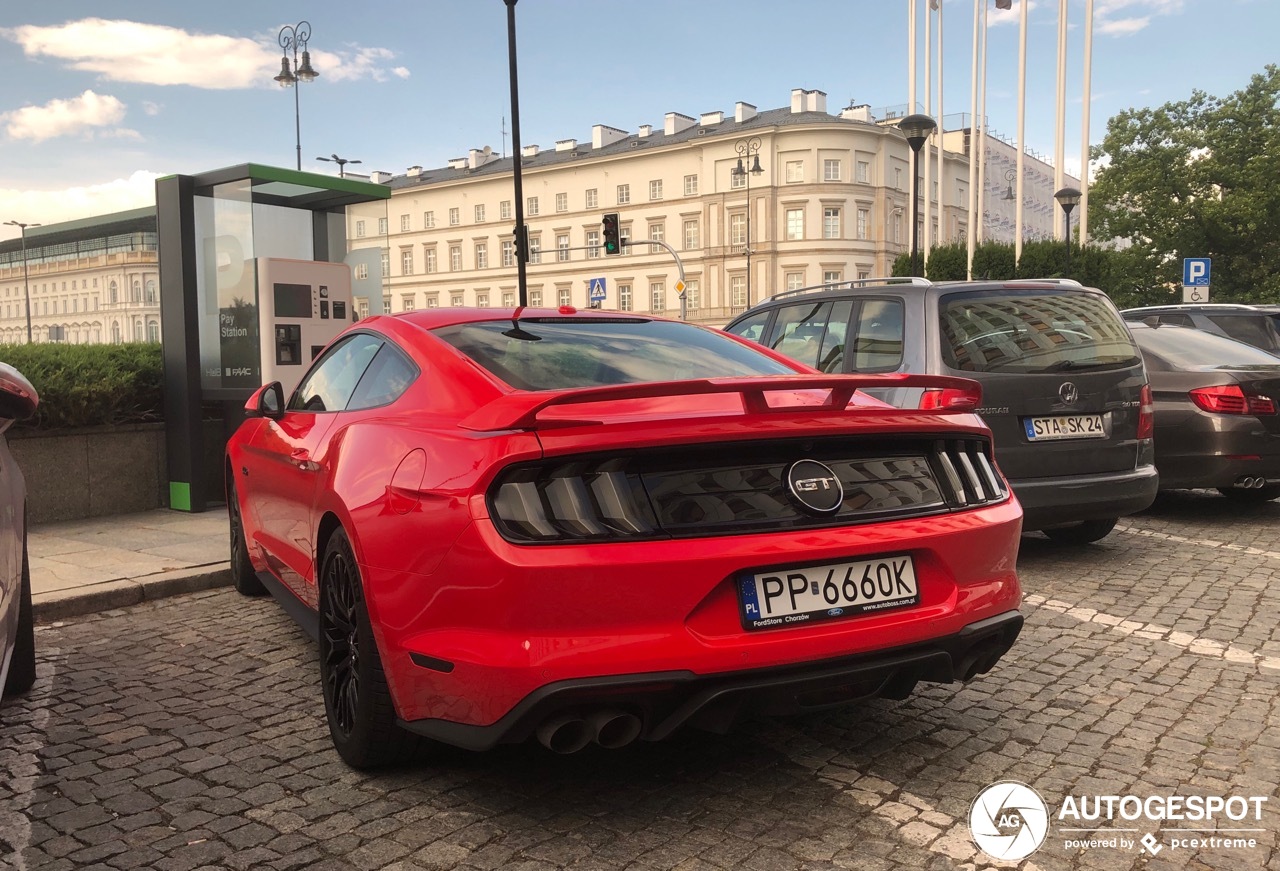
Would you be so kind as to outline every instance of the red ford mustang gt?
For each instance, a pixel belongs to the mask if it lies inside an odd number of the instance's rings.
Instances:
[[[476,750],[535,737],[557,752],[664,738],[684,724],[723,731],[743,712],[792,713],[875,696],[905,698],[919,681],[962,681],[991,669],[1022,627],[1015,563],[1022,512],[993,463],[988,429],[974,413],[981,394],[975,382],[942,376],[827,376],[733,336],[681,322],[568,308],[557,310],[437,309],[363,320],[338,338],[317,359],[287,402],[278,383],[262,387],[247,404],[248,418],[228,444],[226,469],[234,581],[243,594],[271,591],[318,640],[325,710],[336,749],[351,766],[368,767],[399,759],[423,737]],[[887,408],[856,389],[909,383],[938,391],[934,409]]]

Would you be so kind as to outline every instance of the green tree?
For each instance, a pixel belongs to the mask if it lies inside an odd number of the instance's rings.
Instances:
[[[967,245],[957,243],[938,246],[931,251],[925,269],[926,277],[931,281],[965,280],[967,276]]]
[[[1014,244],[989,241],[976,245],[973,263],[973,274],[975,279],[994,280],[1006,280],[1015,277]]]
[[[1146,301],[1166,301],[1179,290],[1183,256],[1213,257],[1213,297],[1215,301],[1280,302],[1280,67],[1270,64],[1243,89],[1221,99],[1195,90],[1189,100],[1167,103],[1159,108],[1129,109],[1110,119],[1103,143],[1093,149],[1091,157],[1104,163],[1090,192],[1091,236],[1118,240],[1123,244],[1114,267],[1115,292]]]

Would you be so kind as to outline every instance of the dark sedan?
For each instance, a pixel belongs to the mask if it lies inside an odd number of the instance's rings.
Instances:
[[[1128,324],[1144,356],[1155,403],[1155,456],[1162,489],[1215,488],[1228,497],[1242,501],[1259,502],[1280,497],[1280,359],[1250,345],[1187,327],[1137,322]]]

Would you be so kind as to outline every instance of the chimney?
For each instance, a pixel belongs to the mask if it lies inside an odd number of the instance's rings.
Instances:
[[[390,181],[392,177],[391,173],[383,171],[374,171],[370,173],[370,179],[373,183],[380,184],[384,184]]]
[[[827,94],[820,90],[810,90],[804,92],[805,96],[805,111],[823,113],[827,113],[826,100]]]
[[[792,89],[791,94],[791,98],[790,109],[793,114],[803,111],[804,99],[804,89]]]
[[[647,138],[651,136],[652,132],[652,125],[647,124],[638,126],[638,138]]]
[[[492,160],[492,147],[486,146],[482,149],[470,149],[468,161],[470,168],[474,170],[486,164]]]
[[[707,127],[717,125],[723,122],[724,118],[724,114],[721,110],[712,112],[702,113],[699,122],[700,126]]]
[[[575,149],[577,144],[576,139],[557,140],[555,147],[555,152],[571,151]]]
[[[844,119],[849,120],[873,123],[874,119],[872,115],[868,104],[859,104],[855,105],[850,105],[841,111],[840,117]]]
[[[422,171],[422,167],[417,165],[406,168],[406,177],[415,178],[420,176]]]
[[[675,112],[669,112],[665,114],[664,127],[664,134],[669,136],[674,135],[690,128],[696,123],[694,118]]]
[[[456,170],[466,170],[468,163],[468,158],[455,158],[448,161],[448,168]]]
[[[604,125],[597,124],[592,127],[592,149],[600,149],[623,139],[628,135],[626,131]]]
[[[735,104],[735,122],[742,123],[757,116],[756,106],[740,101]]]
[[[539,152],[539,146],[535,144],[522,146],[521,157],[528,158],[536,157]]]

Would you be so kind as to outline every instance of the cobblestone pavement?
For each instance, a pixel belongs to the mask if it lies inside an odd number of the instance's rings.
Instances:
[[[533,744],[478,754],[444,750],[396,772],[353,773],[333,753],[325,728],[313,647],[273,601],[243,599],[227,589],[166,600],[43,629],[37,688],[0,710],[0,863],[21,869],[521,869],[898,869],[1016,867],[989,861],[974,846],[967,823],[971,803],[985,786],[1003,779],[1023,781],[1043,795],[1053,815],[1067,795],[1269,795],[1253,849],[1066,849],[1056,818],[1044,846],[1020,866],[1031,869],[1280,869],[1276,832],[1280,827],[1280,580],[1280,503],[1245,509],[1204,493],[1163,498],[1150,513],[1126,519],[1104,543],[1073,551],[1028,535],[1020,560],[1029,621],[1019,642],[997,670],[967,686],[923,685],[909,701],[879,701],[795,720],[756,720],[723,737],[690,731],[667,743],[557,757]],[[1140,821],[1129,839],[1154,831],[1164,841],[1177,834]]]

